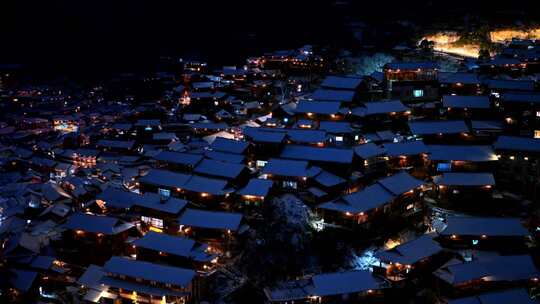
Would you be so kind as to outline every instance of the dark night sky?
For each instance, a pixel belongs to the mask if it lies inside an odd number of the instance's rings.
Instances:
[[[135,0],[2,0],[0,6],[0,34],[2,38],[0,63],[14,62],[36,64],[49,68],[77,68],[94,71],[103,69],[142,66],[149,64],[161,54],[199,54],[206,58],[235,62],[250,53],[256,55],[263,50],[297,47],[305,43],[334,42],[341,40],[343,22],[351,17],[381,22],[408,16],[425,23],[430,15],[435,20],[448,16],[447,9],[451,8],[476,14],[494,15],[493,10],[497,5],[492,2],[468,0],[438,1],[407,0],[395,1],[367,1],[351,0],[352,6],[346,9],[340,9],[327,0],[310,0],[238,1]],[[536,1],[517,1],[504,1],[508,7],[531,9]]]

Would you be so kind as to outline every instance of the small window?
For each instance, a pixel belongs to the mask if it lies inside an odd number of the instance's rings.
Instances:
[[[171,193],[170,190],[166,189],[159,188],[158,191],[159,195],[164,198],[169,198]]]
[[[297,189],[297,182],[295,181],[283,181],[283,186],[284,188],[288,188]]]
[[[540,130],[535,130],[534,133],[534,138],[539,139],[540,139]]]
[[[343,136],[336,136],[335,138],[336,142],[343,142]]]
[[[418,98],[423,97],[424,95],[424,91],[421,89],[417,89],[413,90],[413,97]]]
[[[153,227],[160,228],[158,229],[163,229],[164,227],[164,223],[162,219],[150,217],[145,216],[141,216],[141,221]]]
[[[438,163],[437,166],[437,171],[440,172],[450,172],[451,170],[451,163]]]

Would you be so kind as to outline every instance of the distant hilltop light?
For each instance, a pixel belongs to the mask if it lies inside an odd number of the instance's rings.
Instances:
[[[475,58],[479,57],[480,47],[479,43],[472,43],[468,44],[458,43],[461,37],[457,32],[440,32],[435,34],[426,36],[419,40],[418,44],[424,40],[432,41],[434,43],[433,48],[435,51],[467,57]]]
[[[434,43],[433,48],[435,51],[467,57],[476,58],[479,56],[480,48],[480,41],[460,41],[462,37],[460,34],[454,31],[444,31],[425,36],[417,42],[419,46],[422,40],[432,41]],[[536,28],[528,29],[500,29],[489,31],[489,40],[494,43],[504,43],[509,42],[513,39],[540,39],[540,27]]]
[[[506,29],[496,30],[490,32],[490,38],[492,42],[499,43],[509,42],[513,39],[540,39],[540,27],[526,30]]]

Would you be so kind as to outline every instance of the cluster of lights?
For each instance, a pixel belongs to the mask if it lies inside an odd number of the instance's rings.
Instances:
[[[506,29],[491,31],[490,36],[491,41],[497,43],[503,43],[508,42],[515,38],[520,39],[540,39],[540,28],[535,28],[528,30],[522,30]]]
[[[434,45],[433,49],[437,51],[451,54],[460,55],[460,56],[477,58],[479,56],[480,48],[479,42],[475,44],[457,45],[457,43],[461,37],[455,32],[440,32],[435,34],[423,37],[417,44],[424,40],[432,41]]]

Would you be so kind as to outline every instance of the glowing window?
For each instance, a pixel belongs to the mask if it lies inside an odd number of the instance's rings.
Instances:
[[[440,163],[438,164],[437,165],[437,171],[440,172],[450,172],[451,170],[451,163]]]
[[[417,89],[413,90],[413,97],[417,98],[425,96],[424,95],[424,91],[421,89]]]
[[[297,189],[297,182],[295,181],[283,181],[283,186],[284,188],[288,188]]]
[[[166,189],[159,188],[158,191],[158,192],[161,197],[168,198],[170,197],[170,192],[171,194],[170,190]]]
[[[160,228],[158,229],[163,229],[164,225],[163,220],[161,219],[151,217],[141,216],[141,221],[153,227]]]

